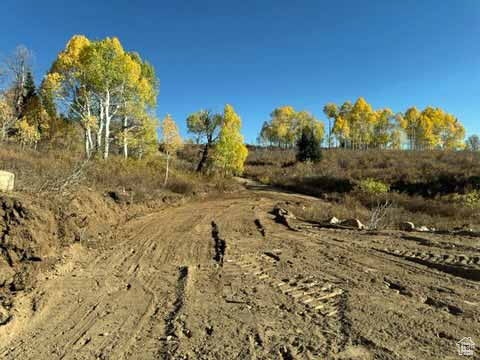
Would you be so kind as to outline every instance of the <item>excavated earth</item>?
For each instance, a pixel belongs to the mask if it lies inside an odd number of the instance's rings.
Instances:
[[[321,206],[320,200],[269,189],[251,189],[209,200],[193,200],[185,204],[130,218],[116,227],[112,236],[103,238],[100,244],[79,241],[66,247],[59,262],[38,272],[36,286],[15,296],[10,311],[12,318],[0,328],[0,359],[6,359],[356,359],[458,359],[456,341],[469,336],[480,345],[480,240],[476,236],[392,231],[367,232],[350,229],[332,229],[293,219],[287,223],[280,221],[271,213],[275,206]]]

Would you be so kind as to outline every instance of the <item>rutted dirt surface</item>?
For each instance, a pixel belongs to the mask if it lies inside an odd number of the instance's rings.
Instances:
[[[480,343],[480,240],[475,237],[425,234],[418,237],[399,231],[371,232],[322,228],[296,220],[287,226],[277,222],[271,212],[277,204],[288,207],[288,202],[307,204],[317,199],[258,189],[233,194],[223,199],[198,201],[133,219],[122,225],[107,246],[88,248],[79,243],[70,247],[63,261],[50,271],[42,273],[34,290],[16,297],[12,320],[0,328],[0,359],[441,359],[456,359],[456,342],[466,336]]]

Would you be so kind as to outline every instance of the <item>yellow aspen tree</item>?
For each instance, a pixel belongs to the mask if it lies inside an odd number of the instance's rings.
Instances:
[[[31,125],[26,117],[24,117],[18,121],[16,125],[17,134],[16,135],[18,140],[23,148],[26,146],[30,146],[36,144],[40,138],[40,134],[37,129],[35,125]]]
[[[24,106],[24,116],[28,117],[29,124],[36,127],[42,139],[49,138],[49,130],[52,119],[43,106],[39,97],[35,94]]]
[[[43,82],[43,92],[54,102],[62,102],[62,108],[67,108],[72,118],[81,124],[85,132],[85,152],[89,158],[93,148],[102,153],[104,159],[108,159],[111,139],[122,139],[124,156],[128,157],[128,145],[133,128],[141,125],[141,118],[137,115],[147,112],[155,105],[158,83],[152,66],[140,58],[138,54],[125,52],[118,38],[107,38],[96,41],[90,41],[84,36],[76,35],[70,39],[64,50],[60,52]],[[98,125],[93,128],[90,121],[94,115]],[[114,131],[122,131],[122,135],[115,134]],[[120,123],[120,126],[113,126],[114,123]]]
[[[371,140],[372,131],[372,127],[374,123],[376,118],[374,113],[370,105],[366,102],[364,98],[360,97],[355,103],[347,119],[351,132],[352,148],[367,148]]]
[[[0,98],[0,138],[2,141],[6,140],[7,132],[13,127],[15,122],[17,119],[15,115],[14,107],[12,106],[12,102],[8,101],[6,97],[2,95]]]
[[[121,145],[123,149],[124,158],[128,158],[129,154],[129,143],[136,140],[131,136],[135,134],[137,129],[143,125],[142,121],[144,114],[148,110],[153,109],[156,104],[156,98],[158,94],[158,89],[159,83],[156,77],[154,67],[147,62],[142,60],[137,53],[133,52],[128,54],[134,62],[140,65],[141,70],[140,77],[125,89],[123,96],[123,106],[120,112],[121,117],[122,131],[117,138],[121,139]]]
[[[375,115],[376,119],[373,126],[372,141],[372,145],[376,148],[386,148],[390,140],[391,135],[391,131],[393,127],[391,120],[393,116],[393,112],[387,108],[375,111]]]
[[[92,129],[84,125],[91,123],[87,120],[92,115],[91,92],[87,79],[86,68],[83,61],[83,54],[88,47],[91,46],[91,42],[84,36],[80,35],[74,35],[67,43],[65,49],[60,52],[52,65],[50,70],[45,77],[42,83],[41,90],[43,97],[51,99],[51,103],[60,102],[62,106],[68,108],[69,112],[75,116],[79,121],[84,131],[85,145],[85,152],[88,159],[93,149]]]
[[[419,137],[421,134],[419,127],[419,121],[420,113],[415,106],[407,109],[404,115],[400,114],[397,114],[396,118],[399,125],[405,132],[409,140],[409,146],[411,150],[415,150],[419,148],[420,144]]]
[[[297,112],[290,106],[282,106],[272,110],[270,122],[264,122],[259,138],[260,142],[278,146],[285,148],[291,148],[295,146],[302,133],[302,131],[305,127],[309,127],[313,130],[316,137],[319,141],[322,141],[324,132],[323,122],[319,121],[311,114],[304,110]]]
[[[460,150],[465,148],[465,144],[463,140],[465,136],[465,129],[461,123],[456,119],[455,118],[454,126],[454,130],[453,134],[452,139],[448,140],[451,142],[451,148],[454,149],[458,149]]]
[[[389,147],[392,149],[396,150],[400,150],[401,148],[401,137],[402,135],[400,129],[396,128],[398,129],[395,129],[391,132],[389,142]]]
[[[82,63],[85,68],[86,79],[89,88],[99,100],[100,116],[99,115],[100,123],[99,129],[103,129],[103,159],[109,158],[111,124],[125,105],[126,97],[132,91],[138,93],[141,89],[141,83],[142,73],[141,64],[134,60],[131,55],[125,52],[119,40],[115,37],[93,42],[82,52],[81,57]]]
[[[271,122],[272,134],[278,146],[285,147],[293,147],[295,143],[296,137],[296,131],[294,122],[295,114],[295,110],[290,106],[282,106],[275,109],[271,114]]]
[[[302,110],[294,114],[294,119],[295,143],[301,137],[303,130],[307,127],[311,129],[312,133],[316,140],[320,143],[323,141],[324,131],[324,127],[323,122],[316,119],[313,115],[306,111]]]
[[[418,141],[422,150],[428,149],[432,149],[436,144],[436,138],[434,134],[434,126],[435,116],[434,109],[430,107],[426,107],[420,114],[418,121],[418,129],[417,133]]]
[[[350,131],[349,119],[353,106],[350,101],[346,101],[339,107],[338,117],[342,118],[338,122],[339,126],[336,129],[341,128],[345,131],[342,131],[344,136],[341,145],[341,147],[347,148],[346,147],[352,148],[351,129]],[[334,127],[335,129],[335,122]],[[337,118],[336,121],[337,123]]]
[[[163,120],[161,124],[161,128],[162,134],[161,143],[162,149],[166,156],[166,169],[164,182],[164,186],[167,184],[169,171],[169,164],[171,157],[175,155],[177,150],[182,146],[182,140],[179,134],[177,126],[169,114],[167,114]]]
[[[248,154],[248,150],[244,144],[242,135],[240,134],[241,122],[240,117],[235,112],[231,105],[227,104],[224,109],[223,122],[220,132],[218,141],[215,146],[214,153],[212,158],[214,167],[220,170],[225,175],[230,175],[241,174],[243,171],[245,161]]]
[[[145,113],[137,119],[139,125],[130,130],[131,134],[128,139],[129,153],[128,157],[133,157],[139,159],[150,156],[158,151],[158,138],[157,133],[158,125],[158,121],[156,117]],[[121,141],[124,140],[120,138]]]
[[[460,149],[464,147],[463,139],[465,135],[465,129],[461,124],[453,115],[446,113],[443,118],[443,122],[441,132],[441,136],[442,148],[449,150]]]
[[[341,116],[337,116],[335,120],[332,132],[337,138],[340,143],[341,148],[342,147],[347,147],[350,141],[350,129],[348,124],[346,120]]]

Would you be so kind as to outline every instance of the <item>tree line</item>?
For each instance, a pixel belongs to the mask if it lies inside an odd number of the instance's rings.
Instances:
[[[46,147],[82,150],[87,158],[95,157],[107,160],[112,151],[126,158],[140,159],[160,150],[166,157],[166,182],[171,159],[183,143],[174,120],[168,114],[161,123],[161,140],[157,136],[158,122],[155,111],[160,82],[152,65],[135,52],[125,51],[117,37],[91,40],[81,35],[74,35],[58,54],[37,88],[32,73],[32,53],[21,45],[0,64],[0,79],[6,86],[0,89],[0,141],[17,141],[24,147],[36,147],[40,144]],[[480,139],[475,134],[462,143],[466,131],[457,118],[439,108],[427,107],[420,111],[415,106],[395,115],[389,108],[375,109],[361,97],[352,104],[349,100],[340,105],[329,103],[322,109],[328,121],[326,146],[356,149],[399,149],[405,146],[415,150],[468,148],[477,151],[480,147]],[[231,105],[226,104],[222,113],[200,110],[189,115],[186,120],[188,131],[202,147],[196,171],[214,170],[226,174],[237,174],[242,172],[247,153],[240,131],[241,121]],[[285,148],[299,147],[299,159],[319,159],[318,150],[325,134],[324,123],[305,110],[296,111],[292,106],[282,106],[273,110],[268,121],[263,123],[258,139],[259,143]]]
[[[275,109],[273,111],[270,115],[270,120],[264,122],[259,135],[258,141],[263,144],[277,146],[283,148],[290,148],[295,147],[305,128],[310,129],[313,133],[315,138],[319,140],[323,139],[324,131],[324,126],[322,122],[318,120],[311,114],[304,110],[296,112],[292,106],[283,106]]]
[[[409,108],[403,113],[394,113],[389,108],[375,109],[361,97],[354,102],[346,101],[339,106],[333,103],[329,103],[324,106],[323,111],[328,121],[328,131],[326,135],[326,147],[339,147],[353,149],[400,149],[406,147],[413,150],[446,149],[460,149],[465,147],[463,140],[465,133],[464,128],[457,118],[441,109],[428,106],[420,112],[416,107]],[[292,147],[296,145],[304,128],[313,129],[316,137],[323,140],[324,130],[323,124],[312,115],[305,111],[296,112],[291,106],[284,106],[275,109],[271,114],[269,121],[264,122],[258,138],[259,142],[266,145],[273,145],[281,147]],[[476,139],[469,138],[467,145]]]
[[[137,53],[125,51],[117,37],[91,41],[83,35],[75,35],[67,43],[64,49],[58,53],[49,70],[45,75],[40,85],[36,88],[32,72],[32,52],[20,45],[12,55],[6,58],[0,66],[0,77],[7,85],[0,90],[0,140],[5,141],[15,141],[26,147],[36,147],[40,144],[44,147],[77,149],[83,148],[86,158],[97,157],[107,160],[112,151],[126,158],[141,158],[161,150],[166,159],[166,183],[171,159],[183,143],[174,120],[168,115],[160,122],[161,138],[157,136],[158,121],[155,114],[155,109],[160,83],[155,73],[154,67]],[[205,143],[197,170],[214,169],[225,174],[236,174],[242,171],[247,152],[240,133],[241,121],[231,105],[227,104],[220,115],[204,110],[193,113],[186,119],[189,132]]]

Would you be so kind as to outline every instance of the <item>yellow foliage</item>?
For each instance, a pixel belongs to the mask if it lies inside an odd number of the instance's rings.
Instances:
[[[243,173],[244,163],[249,152],[243,142],[243,138],[240,133],[241,121],[239,116],[235,113],[233,108],[231,105],[227,104],[224,109],[224,119],[217,144],[215,145],[214,152],[212,159],[215,167],[227,175],[239,174]]]
[[[350,137],[350,130],[349,126],[347,122],[342,116],[338,116],[335,120],[333,128],[332,133],[338,136],[341,142],[343,142],[347,141]]]
[[[169,114],[163,119],[161,126],[162,133],[161,142],[163,151],[169,156],[174,154],[183,145],[182,140],[179,134],[177,126]]]
[[[300,136],[303,128],[305,127],[309,127],[313,129],[316,137],[321,140],[323,137],[324,132],[323,123],[319,121],[312,115],[306,111],[302,111],[296,112],[292,106],[283,106],[275,109],[271,114],[271,121],[264,123],[260,136],[262,141],[278,145],[284,147],[293,147]]]
[[[37,129],[34,125],[30,125],[27,118],[23,117],[20,121],[18,121],[16,125],[17,135],[16,135],[18,140],[23,146],[27,145],[31,145],[37,142],[40,138],[40,134]]]

